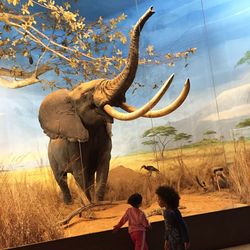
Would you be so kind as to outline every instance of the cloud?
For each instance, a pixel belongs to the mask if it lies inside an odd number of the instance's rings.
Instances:
[[[203,119],[205,121],[217,121],[218,119],[221,120],[230,119],[238,117],[250,115],[250,104],[247,104],[243,105],[235,106],[229,109],[218,113],[214,113],[208,116]]]

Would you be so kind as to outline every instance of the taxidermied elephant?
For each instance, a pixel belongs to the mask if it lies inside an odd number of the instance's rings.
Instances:
[[[120,74],[113,79],[99,79],[84,83],[82,83],[72,90],[61,89],[48,95],[44,100],[41,105],[39,113],[39,119],[41,126],[46,134],[50,137],[48,152],[49,159],[55,178],[62,191],[65,203],[70,203],[72,199],[67,183],[67,173],[72,173],[75,179],[90,200],[103,200],[108,176],[112,145],[111,140],[111,123],[113,123],[113,118],[121,120],[131,120],[142,116],[147,117],[159,117],[171,112],[180,106],[187,96],[190,86],[188,79],[179,97],[170,105],[160,110],[154,111],[150,111],[157,103],[166,91],[173,79],[172,74],[156,95],[145,105],[139,109],[137,109],[125,103],[125,93],[131,85],[135,77],[138,64],[138,58],[139,36],[144,24],[154,12],[151,6],[135,25],[132,31],[129,52],[126,65]],[[117,112],[112,106],[120,107],[129,113]],[[95,196],[93,197],[90,191],[95,185]]]

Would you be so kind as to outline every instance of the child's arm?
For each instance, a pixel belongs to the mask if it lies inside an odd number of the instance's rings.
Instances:
[[[143,212],[142,215],[142,224],[145,228],[149,228],[151,226],[147,218],[146,217],[146,216]]]
[[[169,242],[166,240],[165,239],[164,246],[164,250],[169,250],[170,249]]]
[[[182,233],[184,242],[185,242],[185,249],[188,249],[190,246],[189,236],[188,232],[187,227],[183,219],[184,218],[181,218],[180,225],[180,229]]]
[[[180,229],[181,231],[185,242],[189,242],[189,236],[188,232],[187,227],[180,212],[181,211],[177,211],[179,212],[179,216],[177,217],[179,225],[180,225]]]
[[[117,223],[114,227],[114,231],[116,231],[124,225],[128,220],[128,209],[123,216],[118,223],[118,225]]]
[[[164,218],[167,224],[172,225],[170,226],[174,226],[176,225],[177,219],[173,211],[171,210],[165,210],[165,213]]]
[[[181,214],[179,210],[177,210],[178,212],[179,217],[178,215],[177,218],[181,232],[181,233],[183,237],[183,239],[185,243],[185,249],[188,249],[190,245],[189,238],[188,230],[186,225]]]

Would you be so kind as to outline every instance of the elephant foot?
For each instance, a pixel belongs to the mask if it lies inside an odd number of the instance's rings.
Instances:
[[[65,201],[63,202],[67,205],[72,205],[74,203],[72,199],[71,201],[67,201],[66,203]]]
[[[71,195],[70,197],[68,196],[64,196],[63,200],[64,198],[64,202],[66,205],[70,205],[74,203],[73,202]]]
[[[105,195],[105,193],[103,191],[99,192],[101,191],[97,192],[96,197],[97,200],[100,201],[104,201]]]
[[[97,203],[103,201],[104,201],[104,197],[102,196],[97,196],[95,199],[96,204]]]

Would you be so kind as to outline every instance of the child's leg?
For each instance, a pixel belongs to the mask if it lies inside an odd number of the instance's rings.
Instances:
[[[146,241],[146,233],[143,231],[134,231],[136,232],[131,232],[130,235],[135,247],[134,249],[137,250],[148,250],[148,247]]]

